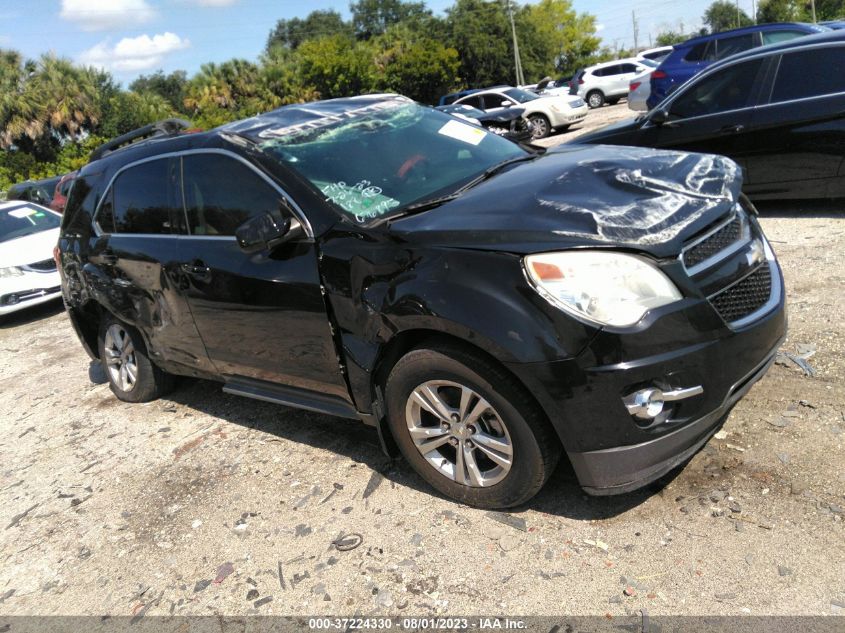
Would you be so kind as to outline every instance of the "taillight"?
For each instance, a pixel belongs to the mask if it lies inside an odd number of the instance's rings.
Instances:
[[[655,70],[651,75],[651,79],[663,79],[667,78],[668,75],[663,71],[659,70]]]
[[[632,92],[636,90],[640,87],[641,83],[642,82],[634,82],[629,85],[629,91]]]
[[[580,78],[578,81],[579,84],[581,85],[585,83],[583,79],[584,78]]]

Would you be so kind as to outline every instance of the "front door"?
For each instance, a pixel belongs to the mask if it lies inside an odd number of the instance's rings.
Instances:
[[[249,254],[241,250],[234,238],[236,227],[255,215],[284,208],[289,213],[283,194],[255,169],[233,155],[217,152],[185,154],[182,158],[186,235],[180,239],[180,266],[186,279],[185,294],[208,353],[217,370],[228,380],[248,379],[319,393],[351,402],[339,363],[320,283],[316,245],[313,239],[300,239],[282,245],[273,250]]]

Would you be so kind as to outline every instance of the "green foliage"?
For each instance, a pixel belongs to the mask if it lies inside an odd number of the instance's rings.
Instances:
[[[418,23],[431,16],[431,12],[426,7],[424,2],[406,2],[402,0],[360,0],[350,4],[350,10],[352,14],[352,22],[356,36],[360,39],[368,39],[375,36],[384,34],[390,27],[399,24],[407,24]]]
[[[179,70],[166,75],[162,70],[158,71],[150,75],[141,75],[128,86],[130,90],[138,94],[151,93],[163,98],[169,103],[172,110],[181,111],[184,107],[185,89],[188,81],[186,72]]]
[[[176,112],[169,102],[162,96],[151,92],[141,93],[131,92],[118,92],[110,98],[109,102],[99,129],[99,133],[108,138],[116,137],[138,128],[157,121],[175,116]]]
[[[525,23],[533,27],[533,33],[528,37],[522,32],[518,33],[521,51],[528,44],[536,42],[537,50],[534,54],[538,68],[529,72],[529,62],[523,61],[526,72],[526,79],[539,79],[544,75],[558,76],[572,73],[584,65],[593,57],[600,46],[600,40],[596,34],[595,16],[577,13],[573,8],[571,0],[542,0],[538,3],[527,5],[520,11],[520,23]]]
[[[370,49],[367,44],[342,35],[335,35],[304,41],[297,50],[303,82],[311,86],[325,99],[360,94],[372,91],[375,86],[375,70]]]
[[[655,40],[655,46],[669,46],[683,42],[690,38],[690,36],[683,33],[670,30],[658,34]]]
[[[708,27],[710,33],[715,33],[754,24],[752,18],[742,10],[738,9],[737,5],[729,0],[717,0],[710,5],[702,18],[702,22]]]
[[[294,50],[306,40],[332,35],[338,35],[353,36],[353,28],[351,24],[345,21],[339,13],[333,10],[317,10],[312,12],[304,19],[296,18],[279,20],[274,28],[270,33],[266,47],[267,54],[279,47]]]
[[[759,23],[795,21],[811,22],[813,18],[811,1],[807,0],[760,0],[757,12],[757,19]],[[817,21],[834,20],[845,17],[845,0],[816,0],[815,5]]]
[[[472,86],[486,86],[514,80],[514,59],[511,44],[511,30],[502,3],[493,1],[477,0],[456,0],[455,4],[447,11],[447,40],[458,52],[460,59],[460,75],[465,85]]]

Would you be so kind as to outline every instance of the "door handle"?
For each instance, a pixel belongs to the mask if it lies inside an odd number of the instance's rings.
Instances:
[[[206,275],[210,272],[210,268],[200,261],[189,263],[181,264],[180,268],[186,274],[199,276],[202,275]]]
[[[745,126],[740,124],[730,125],[722,127],[719,131],[720,134],[728,135],[729,134],[737,134],[742,132],[745,130]]]

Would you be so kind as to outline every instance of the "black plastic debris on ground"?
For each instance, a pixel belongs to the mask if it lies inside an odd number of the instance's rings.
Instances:
[[[514,516],[506,513],[494,511],[487,511],[486,516],[498,522],[521,531],[526,532],[527,530],[527,526],[526,522],[523,518]]]

